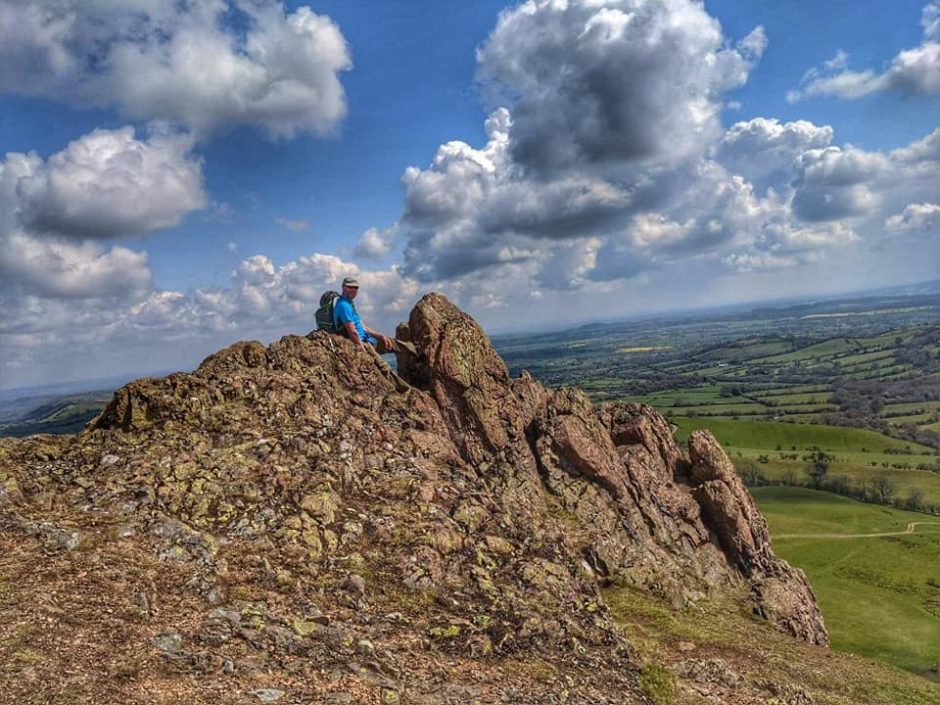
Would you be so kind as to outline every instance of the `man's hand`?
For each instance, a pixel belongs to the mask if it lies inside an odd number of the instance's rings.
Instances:
[[[390,338],[384,335],[380,334],[377,337],[381,340],[386,350],[391,351],[395,349],[394,341]]]

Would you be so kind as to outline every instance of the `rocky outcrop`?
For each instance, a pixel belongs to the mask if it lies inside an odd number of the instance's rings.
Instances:
[[[708,431],[697,431],[690,436],[688,457],[675,443],[666,420],[655,410],[637,405],[594,406],[581,391],[568,389],[550,393],[525,375],[513,385],[504,364],[475,322],[439,295],[431,294],[420,301],[397,336],[414,342],[420,356],[404,359],[401,370],[406,379],[430,392],[444,416],[453,439],[470,465],[487,464],[487,473],[497,475],[512,486],[525,488],[521,498],[509,498],[517,507],[527,507],[546,488],[561,509],[579,518],[580,527],[577,553],[589,557],[588,564],[601,579],[618,578],[689,602],[715,587],[749,579],[756,610],[780,628],[812,643],[825,644],[829,641],[806,577],[774,556],[766,523],[723,450]]]
[[[62,602],[88,580],[100,619],[72,621],[72,648],[59,639],[30,645],[32,676],[9,692],[23,697],[37,683],[56,684],[76,662],[108,675],[108,694],[84,697],[81,682],[68,686],[89,702],[148,702],[148,687],[184,688],[179,674],[186,673],[190,699],[230,702],[255,691],[292,702],[449,702],[606,703],[644,702],[632,647],[609,613],[602,588],[614,585],[654,592],[681,607],[717,593],[738,596],[775,627],[810,643],[826,644],[826,632],[805,577],[774,556],[765,523],[720,447],[706,432],[692,435],[688,454],[675,443],[665,419],[649,406],[595,405],[578,390],[547,390],[526,374],[514,380],[478,325],[441,296],[423,297],[396,336],[413,343],[417,354],[403,353],[397,368],[409,389],[379,359],[345,340],[321,333],[283,338],[267,347],[255,342],[236,344],[208,358],[195,372],[133,382],[122,389],[82,435],[0,441],[0,548],[24,557],[14,577],[0,575],[0,604],[8,605],[3,580]],[[563,670],[567,680],[556,682],[520,666],[519,654]],[[4,623],[28,631],[38,614],[22,605]],[[74,582],[53,579],[52,567]]]
[[[757,612],[782,629],[808,642],[824,645],[828,644],[828,637],[811,588],[804,574],[773,554],[766,522],[735,471],[734,466],[709,431],[695,431],[689,437],[689,448],[691,462],[690,477],[694,485],[693,495],[701,507],[704,521],[715,534],[727,557],[751,582]]]

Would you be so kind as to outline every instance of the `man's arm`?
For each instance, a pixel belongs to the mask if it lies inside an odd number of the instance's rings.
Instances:
[[[382,341],[385,346],[387,350],[393,350],[394,344],[392,340],[380,332],[369,327],[363,321],[363,328],[366,332],[368,334]]]
[[[353,322],[348,322],[343,324],[344,328],[346,331],[348,337],[356,344],[365,349],[365,345],[359,335],[355,325]]]

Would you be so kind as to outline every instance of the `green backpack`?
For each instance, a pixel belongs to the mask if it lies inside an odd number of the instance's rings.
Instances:
[[[334,315],[334,309],[336,301],[340,298],[340,293],[331,290],[323,293],[320,299],[320,306],[316,312],[315,317],[318,329],[333,333],[343,333],[342,328],[336,326]]]

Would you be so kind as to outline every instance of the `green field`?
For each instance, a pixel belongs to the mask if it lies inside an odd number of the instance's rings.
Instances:
[[[883,454],[887,451],[895,451],[912,455],[933,453],[932,449],[914,443],[893,439],[876,432],[863,429],[817,425],[800,425],[783,422],[763,421],[711,419],[676,417],[671,420],[678,426],[677,438],[684,441],[692,430],[703,428],[709,429],[725,447],[775,450],[779,445],[783,451],[795,446],[798,451],[816,446],[830,452],[866,452]]]
[[[894,536],[845,538],[783,538],[790,535],[821,534],[841,535],[901,532],[912,522],[940,522],[926,515],[856,502],[846,498],[802,488],[764,487],[752,491],[770,526],[776,552],[792,564],[805,570],[812,584],[829,629],[833,648],[885,661],[917,673],[925,673],[940,656],[940,525],[915,527],[915,533]]]
[[[752,398],[757,399],[763,403],[774,405],[822,404],[828,404],[833,396],[828,392],[804,392],[800,393],[781,394],[779,393],[773,395],[757,393],[747,395]]]
[[[760,358],[755,362],[770,363],[790,362],[798,360],[804,360],[837,353],[841,353],[858,349],[856,344],[851,341],[844,338],[837,338],[815,344],[790,353],[783,354]]]
[[[882,409],[881,414],[883,417],[889,414],[896,413],[912,413],[922,411],[935,410],[940,409],[940,401],[922,401],[918,402],[910,402],[890,404],[886,404]]]
[[[923,413],[891,417],[887,419],[890,423],[899,424],[910,423],[919,424],[924,423],[933,419],[935,415],[934,412],[925,412]]]

